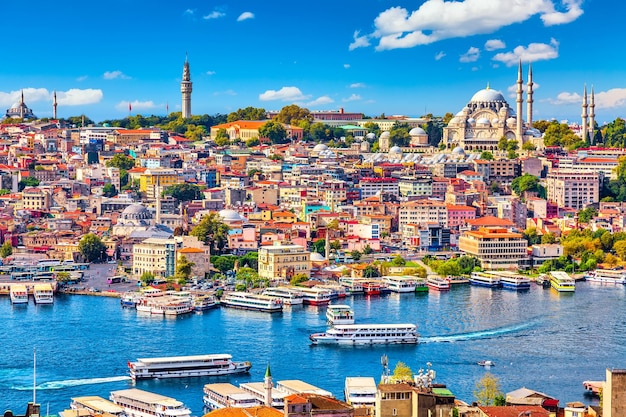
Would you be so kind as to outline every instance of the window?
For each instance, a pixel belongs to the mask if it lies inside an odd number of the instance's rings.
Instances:
[[[397,409],[395,408],[392,409],[392,414],[393,416],[397,416]]]

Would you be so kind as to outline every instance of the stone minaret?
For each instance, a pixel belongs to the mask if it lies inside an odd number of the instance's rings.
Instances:
[[[272,401],[272,393],[273,385],[271,372],[269,363],[268,363],[264,379],[264,388],[265,392],[264,405],[270,407],[271,407]]]
[[[57,98],[56,91],[54,91],[53,98],[53,119],[57,119]]]
[[[522,127],[522,122],[523,114],[522,116],[523,100],[523,87],[522,68],[521,61],[520,59],[518,68],[517,91],[516,89],[517,95],[516,103],[517,101],[516,118],[517,123],[516,126],[516,132],[517,140],[519,145],[519,149],[521,149],[523,144]]]
[[[587,100],[587,95],[586,84],[584,87],[582,106],[582,115],[581,113],[582,121],[581,125],[582,129],[581,136],[583,140],[587,140],[588,136],[588,115],[587,111],[588,107]]]
[[[25,109],[24,100],[24,94],[22,89],[21,92],[21,101],[19,106],[20,110],[20,118],[24,119],[24,107]]]
[[[595,138],[594,136],[595,124],[595,110],[594,89],[592,85],[590,100],[589,109],[589,124],[590,140],[590,144],[593,145],[593,142]]]
[[[181,83],[182,103],[182,118],[191,118],[191,103],[192,83],[190,80],[190,76],[189,63],[187,57],[184,64],[183,74]]]
[[[529,64],[528,80],[527,87],[527,127],[532,129],[533,115],[533,86],[534,84],[532,80],[532,64]]]

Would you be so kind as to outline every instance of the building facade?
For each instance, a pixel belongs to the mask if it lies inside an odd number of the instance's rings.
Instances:
[[[467,231],[463,233],[459,239],[459,249],[466,254],[473,256],[480,260],[483,268],[496,270],[501,269],[518,269],[521,263],[525,262],[527,258],[527,252],[528,242],[521,233],[510,232],[507,229],[494,227],[496,228],[481,228],[476,231]]]
[[[303,274],[309,277],[311,269],[310,252],[303,247],[298,245],[285,245],[275,242],[274,245],[260,248],[258,252],[258,272],[260,278],[266,278],[272,280],[289,280],[294,276],[298,274]]]
[[[546,182],[547,199],[556,203],[560,208],[567,207],[579,210],[599,201],[600,181],[600,174],[597,172],[578,172],[567,170],[554,169],[547,175]]]

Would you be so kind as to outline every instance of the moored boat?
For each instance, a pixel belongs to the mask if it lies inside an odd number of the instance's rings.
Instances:
[[[361,280],[355,278],[347,277],[341,277],[339,280],[340,285],[346,288],[350,294],[358,294],[363,293],[363,286]]]
[[[337,325],[330,328],[324,333],[318,333],[310,335],[310,339],[313,344],[338,344],[355,345],[378,344],[416,344],[418,341],[417,326],[413,324],[353,324],[351,325]]]
[[[321,288],[314,287],[312,288],[302,287],[301,291],[303,295],[303,303],[310,305],[326,305],[330,303],[331,299],[331,291]]]
[[[530,279],[510,271],[499,271],[497,272],[491,272],[492,274],[497,275],[500,279],[501,285],[503,289],[521,291],[530,289]]]
[[[626,271],[622,270],[603,269],[596,269],[595,271],[585,274],[585,280],[591,282],[603,283],[610,284],[626,284]]]
[[[418,278],[417,280],[416,278],[416,283],[415,292],[417,293],[421,293],[428,292],[428,288],[427,281],[424,279]]]
[[[203,390],[203,402],[206,408],[210,410],[215,410],[223,408],[248,408],[260,405],[259,401],[251,394],[229,383],[215,383],[213,384],[205,384]]]
[[[225,307],[229,307],[243,309],[273,313],[276,312],[282,312],[283,308],[282,300],[278,298],[265,295],[243,292],[236,292],[226,293],[220,304]]]
[[[299,289],[288,287],[271,287],[264,290],[262,294],[273,297],[281,299],[284,305],[302,305],[303,303],[304,297],[302,293]]]
[[[200,312],[215,308],[219,306],[217,299],[212,295],[201,295],[203,296],[198,296],[193,299],[194,311]]]
[[[133,380],[141,379],[158,378],[195,377],[210,376],[218,376],[222,375],[246,373],[251,367],[251,363],[247,361],[243,362],[236,362],[232,361],[232,356],[228,354],[211,354],[209,355],[181,356],[173,357],[149,358],[141,358],[134,362],[129,362],[128,364],[130,375]]]
[[[387,285],[390,291],[400,293],[406,293],[415,292],[416,288],[416,278],[412,276],[386,276],[382,278]]]
[[[575,292],[575,281],[570,275],[563,271],[549,271],[551,287],[559,292]]]
[[[49,284],[35,284],[33,290],[34,300],[36,304],[52,304],[54,301],[54,294],[52,286]]]
[[[499,277],[493,273],[487,272],[472,272],[470,276],[470,285],[479,286],[489,288],[498,288],[502,286],[501,281]]]
[[[363,282],[363,287],[365,295],[380,295],[381,293],[381,283],[376,281],[365,281],[367,282]]]
[[[12,284],[10,288],[10,295],[11,303],[15,305],[16,304],[28,304],[29,300],[27,290],[25,285],[19,284]]]
[[[437,291],[449,291],[450,289],[450,282],[446,279],[442,278],[438,276],[429,276],[427,279],[427,284],[428,288]]]
[[[354,312],[351,306],[347,305],[334,304],[330,304],[327,308],[326,313],[327,322],[332,325],[347,324],[354,324]]]
[[[172,398],[134,388],[125,390],[111,391],[110,398],[113,403],[123,408],[128,416],[141,417],[191,417],[191,411],[183,403]]]

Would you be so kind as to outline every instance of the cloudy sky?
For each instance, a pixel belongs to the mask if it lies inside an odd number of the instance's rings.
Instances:
[[[23,88],[27,103],[39,117],[51,116],[52,91],[57,90],[60,117],[84,114],[97,121],[127,116],[130,102],[133,114],[165,114],[167,109],[180,112],[180,80],[186,53],[190,61],[193,86],[192,113],[227,113],[248,105],[273,110],[292,103],[314,109],[343,109],[376,116],[382,113],[415,116],[459,111],[477,90],[487,87],[501,91],[514,107],[513,93],[519,59],[524,63],[524,81],[528,63],[532,61],[535,86],[535,119],[580,120],[583,85],[595,87],[597,121],[602,122],[626,116],[626,68],[622,51],[626,35],[621,17],[626,13],[626,2],[591,0],[475,0],[453,1],[354,0],[302,2],[279,0],[264,2],[249,0],[218,2],[204,0],[154,1],[143,0],[102,2],[30,0],[28,12],[17,1],[3,4],[3,30],[5,45],[0,73],[0,110],[17,101]]]

